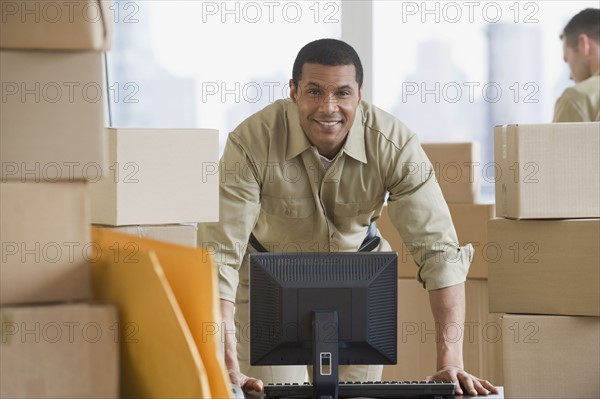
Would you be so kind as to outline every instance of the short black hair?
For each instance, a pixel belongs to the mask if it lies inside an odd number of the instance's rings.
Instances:
[[[560,36],[561,39],[565,38],[568,45],[572,47],[577,47],[578,38],[581,33],[585,34],[588,36],[598,44],[600,44],[600,9],[592,8],[588,8],[583,10],[573,17],[564,28],[562,33]]]
[[[294,86],[298,88],[298,82],[301,78],[303,65],[306,63],[315,63],[328,66],[349,65],[354,65],[356,72],[356,79],[359,89],[362,87],[363,79],[363,68],[359,56],[352,46],[340,40],[327,38],[317,40],[306,44],[298,53],[293,66],[292,79]]]

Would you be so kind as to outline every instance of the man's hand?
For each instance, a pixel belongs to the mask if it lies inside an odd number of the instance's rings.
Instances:
[[[243,374],[239,371],[233,370],[228,371],[230,379],[233,384],[238,384],[245,392],[253,390],[257,392],[262,392],[263,388],[263,382],[259,379],[249,377]]]
[[[498,391],[489,381],[481,379],[468,373],[459,367],[447,366],[437,371],[434,375],[426,377],[427,381],[435,380],[438,381],[450,381],[457,384],[456,395],[461,395],[465,394],[473,396],[482,395],[487,395],[491,393],[497,394]]]
[[[436,324],[437,372],[432,376],[426,378],[430,379],[451,381],[457,384],[456,395],[466,394],[474,396],[492,393],[498,393],[496,388],[490,383],[464,371],[462,351],[463,340],[461,335],[460,339],[448,339],[443,332],[447,325],[464,326],[465,302],[464,283],[436,290],[429,291],[431,308]]]
[[[235,332],[234,315],[235,307],[233,303],[226,300],[220,300],[222,318],[226,331],[224,344],[225,358],[225,363],[231,382],[240,386],[245,391],[249,391],[253,390],[261,393],[263,389],[263,383],[261,380],[249,377],[241,373],[239,363],[237,357]]]

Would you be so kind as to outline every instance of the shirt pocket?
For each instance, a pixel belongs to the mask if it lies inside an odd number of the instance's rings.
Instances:
[[[267,196],[263,196],[261,203],[262,209],[261,215],[259,219],[259,226],[260,234],[266,242],[277,243],[276,248],[281,251],[287,245],[312,240],[314,235],[315,223],[314,218],[316,206],[313,198],[280,198]]]
[[[334,210],[334,220],[337,227],[340,231],[351,232],[360,230],[369,225],[377,207],[381,205],[383,199],[376,199],[368,201],[347,203],[336,203]]]
[[[315,212],[315,205],[314,198],[280,198],[268,196],[263,196],[261,202],[263,211],[268,214],[274,216],[297,219],[310,217]]]

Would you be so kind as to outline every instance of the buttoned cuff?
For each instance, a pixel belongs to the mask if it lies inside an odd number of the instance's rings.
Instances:
[[[424,262],[418,273],[417,277],[418,281],[422,283],[425,289],[429,291],[443,288],[463,283],[466,279],[474,253],[474,247],[470,244],[460,247],[447,244],[444,251],[438,252],[433,255]]]
[[[236,295],[237,288],[239,283],[239,272],[230,266],[224,265],[218,265],[219,281],[219,295],[220,299],[229,301],[235,303]]]

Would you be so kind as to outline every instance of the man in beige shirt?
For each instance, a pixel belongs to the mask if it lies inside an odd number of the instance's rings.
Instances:
[[[431,165],[414,134],[394,117],[362,100],[363,71],[359,57],[351,46],[339,40],[323,39],[308,44],[298,52],[290,82],[290,100],[279,100],[245,120],[229,136],[220,166],[220,222],[199,225],[199,244],[211,251],[218,268],[222,315],[225,326],[224,343],[225,361],[231,380],[246,389],[261,390],[264,382],[303,382],[306,367],[257,367],[249,365],[248,267],[250,254],[263,247],[270,252],[290,252],[357,251],[380,214],[386,197],[391,219],[406,243],[411,243],[415,250],[413,255],[419,267],[417,277],[429,292],[432,311],[441,333],[449,323],[463,325],[465,308],[464,283],[473,253],[471,244],[460,248],[450,215]],[[497,392],[491,383],[467,373],[463,368],[462,341],[439,336],[437,342],[437,371],[431,378],[456,381],[471,395]],[[380,380],[382,366],[340,366],[340,380]],[[389,244],[382,239],[375,251],[390,251]]]
[[[570,67],[570,78],[576,82],[575,86],[566,89],[556,103],[555,108],[553,122],[573,122],[600,121],[600,9],[588,8],[575,15],[565,27],[561,36],[563,43],[564,60]]]

